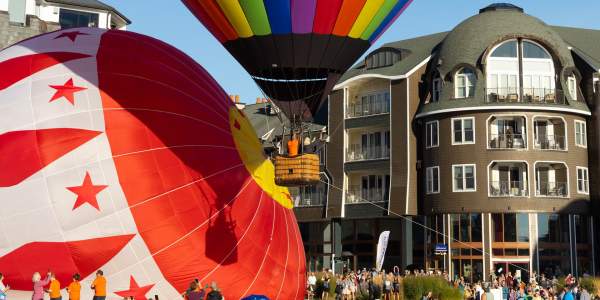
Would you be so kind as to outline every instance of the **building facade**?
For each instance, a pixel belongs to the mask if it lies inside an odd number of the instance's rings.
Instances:
[[[7,47],[24,39],[40,34],[57,30],[78,27],[94,27],[108,29],[118,29],[125,30],[127,25],[131,23],[129,19],[114,8],[99,1],[95,0],[0,0],[0,45],[0,49]]]
[[[380,231],[391,230],[385,266],[388,270],[396,264],[402,268],[443,269],[455,276],[463,276],[468,280],[487,279],[493,273],[510,271],[526,277],[535,272],[549,275],[598,273],[600,257],[598,248],[599,166],[600,49],[592,40],[600,40],[600,31],[551,26],[511,5],[497,4],[485,8],[450,31],[387,44],[367,55],[365,60],[347,72],[330,95],[328,128],[330,140],[326,155],[326,169],[331,181],[323,205],[296,208],[310,269],[330,267],[332,257],[341,257],[341,264],[354,268],[374,266],[376,244]]]

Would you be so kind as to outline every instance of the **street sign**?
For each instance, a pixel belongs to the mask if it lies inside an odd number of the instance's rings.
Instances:
[[[434,249],[435,255],[446,255],[448,252],[448,245],[446,244],[436,244],[435,247],[435,251]]]

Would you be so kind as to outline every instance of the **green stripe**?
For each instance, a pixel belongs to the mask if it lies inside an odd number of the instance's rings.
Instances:
[[[361,39],[368,40],[374,32],[380,25],[390,12],[398,1],[399,0],[385,0],[385,1],[373,18],[361,36]]]
[[[267,35],[271,34],[271,30],[269,21],[266,10],[264,5],[263,0],[240,0],[240,3],[252,30],[255,35]]]

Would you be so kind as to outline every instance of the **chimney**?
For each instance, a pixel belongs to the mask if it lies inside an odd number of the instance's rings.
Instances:
[[[239,95],[235,95],[235,103],[238,104],[240,103],[240,96]]]
[[[230,93],[229,97],[231,100],[231,101],[235,103],[235,96],[231,94]]]
[[[261,101],[262,99],[258,97],[256,99],[256,104],[259,104],[263,102]]]

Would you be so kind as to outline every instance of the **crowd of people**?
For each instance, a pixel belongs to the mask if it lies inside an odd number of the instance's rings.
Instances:
[[[331,270],[324,270],[320,273],[308,272],[307,277],[307,291],[308,299],[339,300],[355,300],[359,299],[380,300],[402,300],[402,282],[405,277],[434,276],[440,277],[447,281],[449,285],[459,290],[463,299],[472,300],[600,300],[600,296],[594,295],[571,274],[565,277],[563,282],[555,277],[548,278],[543,274],[539,276],[534,273],[527,279],[523,278],[518,270],[515,275],[510,272],[492,275],[489,281],[484,282],[480,281],[472,283],[466,281],[464,277],[451,278],[447,273],[439,270],[426,272],[424,270],[406,271],[401,274],[395,266],[394,272],[389,272],[364,269],[358,272],[350,271],[335,275]],[[430,300],[435,299],[436,291],[428,290],[423,293],[421,300]]]
[[[198,279],[194,279],[190,284],[188,289],[182,294],[182,297],[187,300],[223,300],[224,298],[221,293],[217,286],[216,282],[213,281],[210,286],[205,284],[204,288]]]

